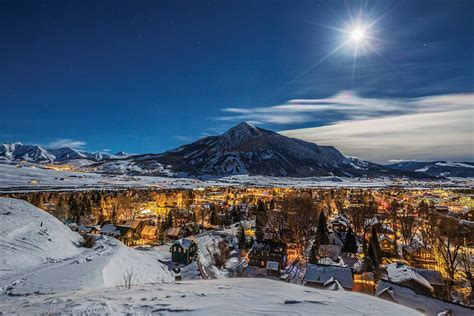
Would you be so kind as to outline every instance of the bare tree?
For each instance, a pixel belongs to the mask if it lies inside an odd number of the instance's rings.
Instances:
[[[404,215],[398,217],[399,229],[399,230],[404,241],[406,245],[408,245],[412,243],[417,231],[416,218],[412,215]]]
[[[426,249],[432,253],[432,254],[441,265],[448,278],[447,279],[447,295],[449,299],[452,287],[452,282],[455,278],[455,274],[459,264],[460,264],[460,252],[462,244],[462,235],[459,229],[459,225],[456,219],[447,217],[440,215],[435,212],[431,212],[426,221],[419,226],[422,239]]]
[[[116,288],[121,289],[119,288],[131,289],[131,287],[135,284],[136,280],[135,274],[133,270],[132,268],[132,270],[128,270],[122,277],[121,281],[118,281],[116,284]]]

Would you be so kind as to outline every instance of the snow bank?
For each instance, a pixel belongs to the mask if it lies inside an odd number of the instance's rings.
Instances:
[[[117,245],[117,250],[113,252],[113,254],[108,263],[103,269],[104,286],[107,287],[123,284],[123,277],[130,273],[132,274],[132,280],[134,284],[158,283],[163,282],[169,282],[174,281],[174,277],[167,267],[159,262],[157,258],[147,253],[132,249],[118,242]]]
[[[189,281],[159,285],[148,285],[133,287],[129,290],[112,288],[45,295],[37,295],[25,297],[16,297],[0,296],[0,310],[7,314],[91,314],[133,314],[139,315],[160,314],[167,315],[175,313],[194,315],[327,315],[421,315],[417,311],[367,295],[345,291],[332,291],[320,290],[267,279],[240,278],[236,279],[203,280]]]

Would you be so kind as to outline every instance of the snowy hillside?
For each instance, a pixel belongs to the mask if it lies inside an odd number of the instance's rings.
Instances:
[[[157,260],[161,257],[152,252],[144,252],[132,249],[112,238],[98,237],[97,244],[92,249],[79,247],[82,238],[52,216],[26,202],[14,199],[0,198],[0,279],[0,294],[21,295],[36,293],[57,293],[73,290],[119,286],[123,284],[123,277],[129,273],[133,274],[134,284],[169,282],[174,280],[173,273]]]
[[[27,202],[20,200],[4,198],[0,198],[0,268],[0,277],[14,273],[18,271],[18,267],[29,268],[44,264],[45,263],[58,261],[78,254],[82,251],[78,247],[83,239],[78,234],[74,233],[53,216],[35,207]]]
[[[15,313],[30,314],[55,313],[80,314],[136,314],[140,315],[157,314],[170,314],[177,313],[189,315],[323,315],[421,315],[417,311],[367,295],[350,292],[319,290],[266,279],[240,278],[242,279],[230,279],[186,281],[159,285],[147,285],[134,287],[129,290],[119,290],[112,288],[47,295],[42,295],[22,297],[0,297],[0,309],[7,314]]]

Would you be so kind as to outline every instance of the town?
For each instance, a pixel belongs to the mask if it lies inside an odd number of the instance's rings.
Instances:
[[[176,273],[176,280],[190,278],[211,279],[224,272],[231,277],[261,277],[332,290],[348,290],[376,296],[422,311],[427,311],[430,305],[439,305],[442,310],[453,311],[461,310],[474,303],[473,285],[474,259],[474,202],[472,189],[407,189],[391,187],[377,189],[345,188],[332,189],[328,188],[306,189],[288,188],[208,187],[189,190],[170,189],[166,190],[140,189],[101,191],[10,193],[6,196],[26,200],[58,218],[93,244],[99,235],[111,236],[131,247],[156,247],[170,254],[162,261]]]

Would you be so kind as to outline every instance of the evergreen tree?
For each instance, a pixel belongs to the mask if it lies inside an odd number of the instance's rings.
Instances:
[[[367,254],[365,255],[364,264],[367,272],[377,272],[378,266],[380,265],[381,261],[381,250],[378,238],[377,230],[376,230],[375,226],[373,226],[371,232],[371,236],[368,245]]]
[[[357,244],[356,237],[350,226],[347,232],[345,242],[342,250],[343,252],[352,253],[357,253]]]
[[[327,223],[324,211],[321,211],[319,217],[318,224],[318,228],[316,234],[316,239],[315,241],[319,249],[319,245],[322,245],[329,244],[329,234],[327,226]]]
[[[316,241],[312,246],[310,250],[309,259],[309,263],[314,264],[318,263],[318,259],[319,245],[316,244]]]
[[[259,242],[263,241],[265,232],[266,225],[268,220],[267,209],[263,201],[259,200],[258,203],[256,211],[256,238]]]
[[[218,225],[219,223],[219,221],[217,211],[214,205],[211,205],[210,210],[210,224],[213,225]]]
[[[244,249],[246,245],[246,239],[244,227],[241,224],[240,229],[239,235],[238,237],[239,247],[240,249]]]

